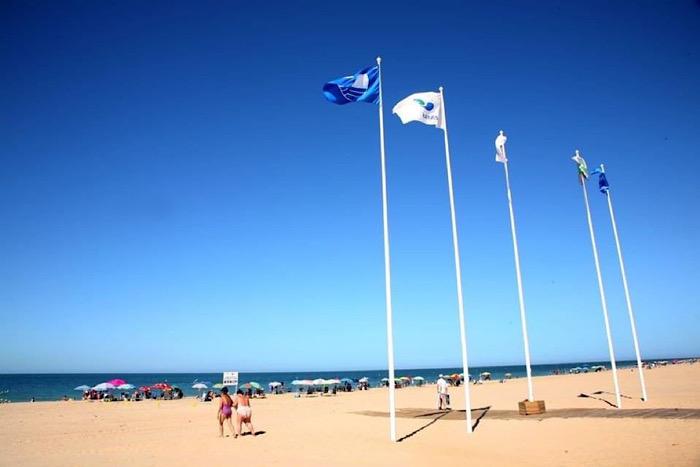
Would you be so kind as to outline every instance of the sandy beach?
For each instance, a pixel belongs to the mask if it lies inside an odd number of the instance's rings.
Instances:
[[[524,417],[517,415],[517,402],[526,392],[526,379],[471,385],[476,431],[470,436],[465,431],[463,387],[450,389],[454,412],[435,411],[435,385],[397,390],[399,443],[388,442],[387,389],[296,398],[291,393],[252,400],[256,430],[262,432],[258,437],[218,438],[214,404],[191,400],[99,403],[78,401],[4,404],[0,406],[0,465],[74,466],[79,465],[202,465],[243,462],[248,465],[416,465],[420,464],[463,465],[467,462],[478,465],[700,465],[700,365],[681,364],[645,371],[650,401],[641,402],[636,371],[626,369],[619,372],[624,408],[618,411],[605,401],[613,402],[611,372],[535,377],[535,397],[547,401],[547,415]],[[588,398],[577,397],[582,393],[591,394],[598,391],[607,391]]]

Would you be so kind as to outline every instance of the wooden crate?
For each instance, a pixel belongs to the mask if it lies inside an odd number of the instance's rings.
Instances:
[[[530,415],[541,414],[546,411],[545,406],[545,402],[542,400],[531,401],[525,400],[518,403],[520,415]]]

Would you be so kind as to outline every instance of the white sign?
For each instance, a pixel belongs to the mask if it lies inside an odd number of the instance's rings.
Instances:
[[[222,382],[224,386],[238,386],[239,376],[239,372],[224,372],[223,375],[223,380]]]

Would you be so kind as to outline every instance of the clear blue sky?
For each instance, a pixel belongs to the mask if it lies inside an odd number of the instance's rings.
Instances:
[[[377,107],[369,104],[331,105],[321,96],[322,83],[371,64],[378,53],[383,56],[397,367],[460,366],[458,320],[442,132],[416,123],[402,126],[390,106],[410,93],[445,87],[462,255],[470,360],[473,365],[522,363],[523,357],[513,260],[502,166],[494,162],[493,140],[500,128],[506,130],[534,363],[607,359],[607,346],[581,192],[570,156],[578,147],[591,165],[606,162],[622,239],[643,354],[649,357],[700,355],[698,173],[700,169],[700,5],[690,1],[473,2],[401,3],[355,2],[349,7],[326,2],[149,2],[3,2],[0,11],[0,372],[359,369],[386,367],[386,348]],[[591,187],[590,192],[618,359],[633,358],[630,330],[605,199]]]

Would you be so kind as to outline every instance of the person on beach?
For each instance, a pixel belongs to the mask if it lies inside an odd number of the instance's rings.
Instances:
[[[443,410],[448,409],[449,403],[448,383],[443,377],[441,374],[437,382],[438,404],[438,410]]]
[[[242,428],[242,424],[245,423],[249,430],[252,436],[256,436],[251,420],[252,416],[252,409],[250,405],[250,397],[241,390],[239,389],[236,395],[236,399],[234,404],[236,408],[236,417],[237,421],[236,430],[237,428],[236,436],[241,435]]]
[[[234,406],[234,402],[228,394],[228,388],[224,387],[221,391],[221,396],[219,402],[217,413],[217,419],[219,423],[220,438],[224,436],[224,421],[226,421],[232,434],[236,437],[237,436],[231,419],[232,415],[232,407]]]

